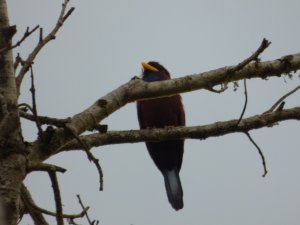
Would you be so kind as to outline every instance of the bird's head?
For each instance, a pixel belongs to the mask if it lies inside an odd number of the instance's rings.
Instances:
[[[157,62],[151,61],[147,63],[141,63],[143,72],[142,73],[142,79],[145,81],[150,82],[157,81],[166,80],[170,79],[170,73],[160,64]]]

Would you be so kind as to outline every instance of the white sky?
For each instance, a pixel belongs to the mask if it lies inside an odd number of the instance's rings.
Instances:
[[[83,110],[103,95],[126,82],[133,76],[139,74],[141,61],[155,60],[160,62],[176,77],[205,71],[239,63],[255,51],[264,37],[273,43],[262,56],[263,60],[275,59],[285,55],[299,52],[300,46],[299,15],[300,1],[259,0],[245,1],[232,0],[226,1],[167,0],[87,1],[72,0],[70,6],[77,7],[54,41],[46,46],[35,61],[34,66],[39,114],[62,118],[71,116]],[[48,160],[69,170],[59,177],[65,213],[76,213],[81,210],[75,195],[80,194],[85,204],[91,207],[89,211],[91,217],[100,220],[100,225],[176,225],[183,224],[196,225],[200,224],[211,225],[254,225],[298,225],[300,218],[300,156],[299,121],[288,121],[274,127],[251,131],[253,137],[262,149],[266,157],[269,173],[266,178],[261,178],[262,168],[260,157],[245,135],[233,134],[218,138],[210,138],[203,141],[187,140],[181,178],[184,191],[184,209],[175,213],[168,202],[162,177],[150,158],[143,143],[108,146],[92,150],[100,160],[104,171],[104,192],[98,192],[98,173],[82,152],[64,153]],[[183,95],[188,125],[202,125],[217,121],[222,121],[239,117],[244,101],[243,89],[234,92],[232,86],[224,94],[215,94],[203,90]],[[39,0],[8,0],[11,24],[16,24],[19,32],[14,41],[21,37],[27,26],[42,25],[45,34],[52,28],[60,11],[61,1]],[[267,109],[281,96],[299,84],[298,72],[294,79],[273,78],[267,81],[253,80],[248,82],[249,102],[245,117],[261,113]],[[54,211],[53,194],[47,174],[35,173],[26,178],[25,182],[32,191],[33,197],[40,206]],[[111,130],[138,129],[135,104],[129,104],[105,120]],[[24,59],[38,40],[37,33],[16,50]],[[37,132],[34,126],[24,122],[23,131],[27,140],[34,140]],[[20,102],[31,102],[28,76],[23,85]],[[286,108],[299,105],[299,92],[286,100]],[[33,224],[26,218],[20,225]]]

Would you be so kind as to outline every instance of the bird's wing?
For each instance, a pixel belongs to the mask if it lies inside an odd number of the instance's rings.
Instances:
[[[180,98],[180,105],[182,106],[178,107],[179,109],[177,117],[178,115],[178,125],[183,126],[185,126],[186,122],[185,121],[185,114],[184,107],[181,100]]]
[[[144,118],[144,113],[142,108],[139,102],[137,102],[137,112],[139,124],[141,129],[143,129],[147,128],[147,124],[145,119]]]

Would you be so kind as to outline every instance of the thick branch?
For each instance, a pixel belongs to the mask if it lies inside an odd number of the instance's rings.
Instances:
[[[300,120],[300,107],[293,108],[280,111],[276,111],[247,118],[241,120],[239,124],[237,125],[238,120],[233,120],[221,122],[200,126],[186,127],[170,127],[162,129],[135,130],[125,131],[109,131],[103,134],[94,134],[81,136],[82,141],[86,142],[90,146],[96,147],[105,145],[127,143],[133,143],[147,141],[158,141],[162,140],[183,138],[188,139],[205,139],[209,137],[215,137],[237,132],[242,132],[244,133],[254,129],[258,129],[264,127],[271,127],[274,123],[286,120],[291,120],[293,119]],[[82,147],[75,139],[62,147],[61,151],[68,150],[81,149]]]
[[[132,80],[109,93],[98,100],[88,108],[82,112],[72,117],[68,125],[73,130],[75,134],[79,135],[85,131],[89,130],[94,127],[105,118],[128,103],[141,99],[168,96],[180,93],[188,92],[200,89],[205,89],[219,85],[225,82],[231,82],[243,79],[260,78],[264,79],[268,77],[280,76],[285,73],[290,73],[300,69],[300,53],[293,55],[285,56],[279,59],[271,61],[251,63],[234,73],[228,77],[228,70],[233,67],[226,67],[198,74],[191,75],[176,79],[158,82],[147,83],[137,79]],[[47,155],[38,148],[30,154],[29,159],[39,162],[44,160],[56,152],[60,148],[74,138],[63,128],[56,129],[51,142],[47,143],[47,146],[42,146],[47,148]],[[35,146],[39,146],[41,143],[37,142]]]
[[[11,50],[1,52],[0,57],[0,105],[0,126],[1,130],[0,143],[0,190],[1,208],[2,206],[0,224],[16,224],[19,217],[20,190],[22,181],[25,176],[25,158],[23,154],[25,154],[25,149],[21,135],[21,131],[17,109],[17,92],[14,73],[13,55]],[[11,46],[12,41],[11,40],[16,31],[16,26],[9,26],[9,20],[6,0],[0,0],[0,49],[6,48],[7,46]]]
[[[114,112],[126,104],[139,99],[152,98],[167,96],[211,87],[222,84],[224,82],[231,82],[244,79],[259,78],[265,78],[269,77],[280,76],[285,73],[289,73],[300,69],[300,53],[298,54],[286,56],[276,60],[257,63],[251,63],[228,78],[227,73],[229,67],[222,68],[198,74],[191,75],[176,79],[159,82],[144,82],[140,80],[133,80],[113,91],[100,99],[90,107],[84,111],[76,115],[72,119],[71,125],[77,132],[75,133],[79,134],[89,129]]]

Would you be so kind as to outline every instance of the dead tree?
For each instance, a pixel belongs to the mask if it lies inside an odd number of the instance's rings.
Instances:
[[[289,75],[293,76],[296,71],[300,69],[300,53],[286,56],[269,61],[260,62],[259,55],[269,46],[270,42],[264,39],[258,49],[249,57],[236,65],[194,74],[171,80],[151,83],[146,83],[139,79],[132,79],[106,95],[101,97],[89,107],[73,116],[62,119],[39,115],[36,108],[34,74],[32,65],[36,57],[46,44],[54,39],[60,29],[75,9],[68,7],[69,0],[64,0],[56,25],[49,34],[44,35],[43,29],[38,26],[32,29],[28,28],[21,39],[13,45],[12,38],[17,31],[16,27],[9,24],[6,1],[0,0],[0,119],[0,182],[1,224],[15,225],[23,213],[30,214],[35,224],[44,225],[48,224],[43,215],[51,215],[55,217],[58,225],[64,224],[64,218],[68,219],[69,224],[75,224],[74,219],[86,216],[90,224],[97,224],[87,216],[88,207],[84,206],[78,195],[78,199],[82,207],[82,213],[67,216],[63,211],[59,186],[56,174],[66,172],[64,168],[44,163],[45,160],[64,151],[81,150],[85,152],[89,160],[94,163],[99,174],[99,189],[103,190],[103,173],[98,159],[92,154],[91,148],[106,145],[182,138],[187,139],[204,139],[236,132],[244,133],[255,146],[260,154],[264,170],[263,176],[267,175],[267,168],[262,151],[249,134],[250,130],[274,126],[283,120],[300,120],[300,106],[292,108],[284,108],[284,100],[300,88],[299,86],[280,98],[267,111],[244,119],[244,114],[247,104],[247,86],[246,81],[250,79],[264,79]],[[245,103],[239,118],[200,126],[168,128],[143,130],[117,131],[107,130],[107,125],[101,125],[101,121],[125,105],[140,99],[156,98],[204,89],[213,92],[221,93],[226,91],[229,83],[234,83],[242,80],[244,83]],[[51,179],[56,207],[56,212],[51,212],[36,205],[30,193],[23,183],[24,178],[30,173],[36,171],[45,171]],[[12,49],[16,48],[24,41],[37,32],[39,36],[39,42],[25,60],[19,55],[13,60]],[[38,131],[38,138],[32,142],[28,142],[23,138],[20,117],[35,123]],[[23,78],[27,75],[31,77],[31,86],[32,100],[31,104],[18,102]],[[82,134],[86,131],[94,131],[88,135]],[[42,125],[47,125],[46,129],[42,129]]]

